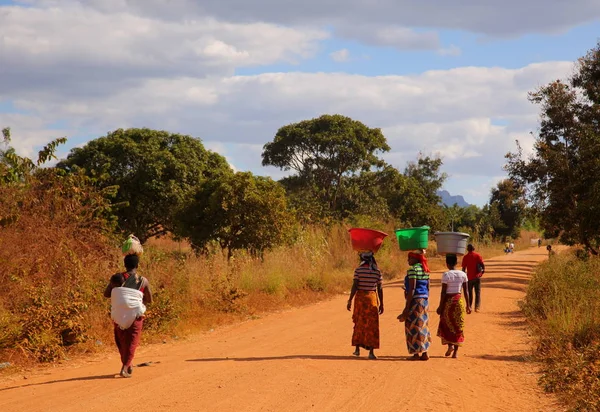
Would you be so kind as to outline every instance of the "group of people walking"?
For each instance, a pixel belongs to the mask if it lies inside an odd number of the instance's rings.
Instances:
[[[475,311],[479,311],[481,302],[481,293],[480,280],[485,270],[483,259],[475,250],[471,243],[467,247],[468,252],[462,259],[462,270],[457,269],[458,259],[457,255],[446,255],[446,270],[443,274],[441,281],[442,286],[439,306],[436,311],[440,318],[437,336],[441,338],[442,344],[448,347],[445,356],[457,357],[459,347],[463,344],[465,339],[464,332],[466,314],[470,314],[475,300]],[[359,254],[360,263],[354,274],[354,279],[346,309],[351,310],[354,301],[352,344],[355,348],[354,355],[359,357],[361,348],[368,350],[370,359],[376,359],[374,350],[380,348],[379,323],[379,316],[384,313],[383,280],[373,252],[363,252]],[[432,341],[429,323],[430,271],[424,251],[407,253],[409,268],[404,279],[404,293],[405,303],[403,311],[397,318],[404,325],[407,349],[411,360],[428,361],[428,351]]]

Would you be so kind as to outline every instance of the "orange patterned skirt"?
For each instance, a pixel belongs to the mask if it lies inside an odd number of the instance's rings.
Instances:
[[[354,330],[352,338],[352,345],[361,347],[367,349],[378,349],[380,344],[379,339],[379,314],[377,294],[375,291],[357,291],[354,300],[354,309],[352,318],[354,323]]]

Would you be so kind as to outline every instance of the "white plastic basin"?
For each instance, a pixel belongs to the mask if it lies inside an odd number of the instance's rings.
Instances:
[[[466,233],[456,232],[437,232],[434,234],[437,245],[437,253],[443,255],[448,254],[463,255],[466,253],[467,241],[470,235]]]

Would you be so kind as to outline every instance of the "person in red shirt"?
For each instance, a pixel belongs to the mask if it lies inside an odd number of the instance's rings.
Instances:
[[[485,271],[485,267],[482,256],[475,252],[475,248],[471,243],[467,247],[468,253],[462,257],[462,270],[467,273],[469,294],[469,306],[472,307],[473,301],[473,295],[475,295],[475,312],[479,312],[481,301],[481,278]]]

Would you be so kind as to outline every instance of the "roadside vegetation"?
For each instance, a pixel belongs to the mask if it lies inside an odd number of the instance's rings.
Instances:
[[[599,86],[600,72],[600,43],[578,61],[571,77],[565,80],[556,80],[531,93],[530,100],[541,107],[540,127],[535,139],[533,154],[525,156],[519,146],[516,153],[507,154],[510,179],[521,189],[536,215],[538,224],[549,237],[556,237],[564,244],[574,246],[570,253],[553,257],[537,271],[530,284],[524,308],[531,321],[538,344],[536,354],[545,369],[540,381],[547,391],[556,393],[573,411],[600,410],[600,272],[600,220],[599,216],[600,184],[598,177],[600,170],[600,133],[599,124],[600,102]]]
[[[44,166],[67,139],[61,138],[48,143],[34,160],[19,156],[11,147],[10,129],[4,129],[0,157],[0,360],[15,365],[31,362],[54,362],[76,354],[101,350],[112,342],[109,303],[101,294],[110,275],[123,268],[119,245],[132,232],[145,243],[140,271],[150,279],[155,299],[146,316],[144,340],[180,337],[194,330],[205,330],[223,323],[253,317],[270,310],[308,303],[349,290],[357,258],[349,243],[349,227],[368,227],[386,231],[390,236],[377,256],[386,279],[393,279],[406,271],[406,254],[399,252],[394,233],[395,228],[428,225],[432,231],[460,230],[469,233],[483,255],[501,253],[501,243],[509,236],[516,239],[525,209],[512,185],[502,184],[493,193],[490,205],[462,207],[441,205],[437,192],[445,180],[440,157],[421,155],[401,172],[378,157],[389,148],[381,131],[340,115],[325,116],[282,127],[263,152],[264,163],[291,172],[281,182],[244,172],[234,172],[222,156],[206,150],[198,138],[147,129],[119,129],[75,149],[52,167]],[[433,270],[444,268],[432,242],[428,252]],[[521,214],[515,219],[514,208]]]

